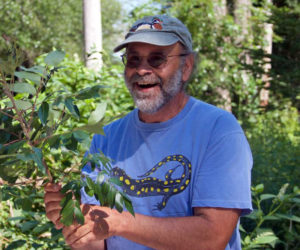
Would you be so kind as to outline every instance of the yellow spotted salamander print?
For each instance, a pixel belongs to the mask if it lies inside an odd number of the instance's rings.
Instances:
[[[122,185],[123,191],[129,195],[137,197],[158,196],[163,196],[163,200],[156,205],[155,210],[160,210],[164,209],[167,203],[171,196],[178,194],[185,190],[189,184],[191,179],[191,163],[187,158],[182,155],[174,155],[166,157],[147,172],[143,175],[137,177],[140,179],[134,179],[128,176],[125,171],[115,166],[112,170],[112,175],[117,178],[122,182],[123,186]],[[181,164],[169,170],[165,174],[165,179],[163,180],[153,177],[148,177],[160,168],[170,161],[175,161]],[[183,169],[182,175],[178,178],[172,178],[172,175],[178,167],[182,167]]]

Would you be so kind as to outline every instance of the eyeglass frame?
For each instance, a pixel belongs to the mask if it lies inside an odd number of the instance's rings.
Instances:
[[[168,60],[166,59],[169,57],[182,56],[186,56],[190,54],[191,53],[180,53],[182,54],[174,55],[166,55],[160,54],[164,57],[164,61],[161,64],[157,66],[152,66],[149,62],[147,58],[147,61],[148,65],[152,67],[152,68],[159,69],[162,65],[167,63]],[[126,63],[125,60],[127,59],[123,59],[129,54],[125,53],[121,55],[120,55],[122,59],[122,62],[125,67],[128,67],[127,65],[128,59]],[[141,62],[140,58],[139,60],[139,64],[137,66],[133,67],[129,67],[130,68],[136,68],[140,66]],[[138,56],[139,58],[148,57],[149,59],[149,54],[148,56]]]

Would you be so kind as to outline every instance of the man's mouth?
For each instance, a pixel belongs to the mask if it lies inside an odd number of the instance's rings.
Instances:
[[[142,89],[149,89],[154,87],[158,85],[158,83],[147,84],[141,83],[143,84],[137,83],[136,84],[137,86]]]

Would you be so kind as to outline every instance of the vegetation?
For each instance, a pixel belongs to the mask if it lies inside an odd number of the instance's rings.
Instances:
[[[288,1],[276,0],[270,5],[265,1],[251,0],[251,16],[248,20],[248,34],[241,40],[240,35],[245,28],[235,21],[235,1],[227,1],[227,12],[223,15],[218,15],[213,1],[196,0],[186,1],[167,1],[161,0],[136,8],[127,18],[129,22],[145,14],[168,13],[180,18],[191,30],[194,41],[194,48],[198,55],[198,66],[188,88],[188,92],[198,98],[222,107],[229,103],[232,111],[242,124],[250,143],[254,159],[252,186],[254,212],[241,220],[242,245],[244,249],[299,249],[300,231],[299,150],[300,139],[299,114],[299,47],[299,24],[300,6],[298,1]],[[106,88],[100,88],[96,99],[79,100],[76,104],[80,113],[80,120],[76,116],[76,107],[70,110],[66,104],[65,112],[70,118],[55,133],[64,133],[86,125],[90,119],[87,115],[97,110],[97,103],[107,102],[104,123],[133,109],[133,103],[123,82],[121,63],[112,61],[104,66],[101,73],[87,70],[75,53],[80,54],[81,48],[80,32],[74,33],[51,31],[35,32],[39,29],[25,29],[31,26],[35,27],[38,23],[31,13],[29,5],[24,4],[27,15],[23,15],[23,20],[28,19],[28,25],[14,33],[15,27],[6,13],[10,5],[12,9],[21,8],[18,2],[9,1],[4,8],[0,8],[0,16],[4,17],[5,25],[1,26],[0,33],[15,37],[20,47],[30,55],[31,62],[18,70],[27,72],[33,63],[44,67],[45,54],[33,60],[34,55],[51,51],[53,47],[65,49],[68,53],[46,87],[52,93],[62,89],[67,96],[74,98],[84,89],[100,85]],[[67,249],[61,233],[53,228],[52,224],[46,219],[43,204],[43,191],[39,188],[44,177],[38,167],[34,169],[32,163],[21,161],[17,164],[13,158],[1,158],[0,175],[2,179],[0,211],[0,246],[5,249]],[[61,149],[47,149],[43,155],[53,173],[72,173],[69,179],[80,180],[76,172],[82,163],[83,153],[88,146],[89,135],[81,136],[76,134],[62,140],[65,146]],[[56,7],[61,5],[52,2],[44,1],[32,7],[32,13],[39,10],[53,21],[43,23],[43,28],[60,26],[62,30],[75,31],[76,29],[56,25],[53,18]],[[20,130],[20,124],[0,114],[0,158],[4,153],[4,145],[17,138],[7,139],[6,126],[14,125],[16,132]],[[273,24],[273,53],[265,53],[265,22]],[[43,112],[38,110],[46,97],[43,91],[40,95],[34,112],[37,125],[43,125]],[[67,7],[59,9],[65,13],[64,19],[76,18],[81,8],[74,3],[73,12],[67,11]],[[14,99],[34,102],[29,93],[14,93]],[[260,91],[265,88],[269,91],[268,105],[262,105],[260,98]],[[111,21],[109,31],[116,33],[115,18],[106,18]],[[2,40],[0,49],[2,63],[5,58],[4,44],[8,41]],[[266,58],[271,59],[271,70],[265,72]],[[32,176],[32,185],[23,185],[24,178]],[[5,101],[1,93],[0,107],[3,111]],[[15,144],[11,144],[9,149],[13,155]],[[269,84],[266,88],[266,81],[264,77],[267,72]],[[79,26],[78,20],[67,24]],[[38,137],[45,140],[42,134],[48,132],[44,130]],[[107,45],[104,54],[109,54],[110,50]],[[53,7],[45,10],[42,4]],[[67,33],[73,40],[64,39]],[[38,86],[30,80],[25,83]],[[103,35],[105,44],[108,35]],[[103,7],[103,15],[108,15]],[[229,94],[224,98],[221,93]],[[271,10],[271,16],[266,10]]]

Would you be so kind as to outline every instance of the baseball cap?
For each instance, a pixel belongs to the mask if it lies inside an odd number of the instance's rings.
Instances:
[[[126,47],[129,43],[138,42],[146,43],[154,45],[162,46],[166,46],[171,45],[177,42],[181,42],[188,51],[192,52],[192,38],[190,33],[185,25],[181,21],[176,18],[165,15],[158,15],[154,16],[147,16],[135,22],[125,37],[125,40],[118,45],[114,50],[115,53]]]

